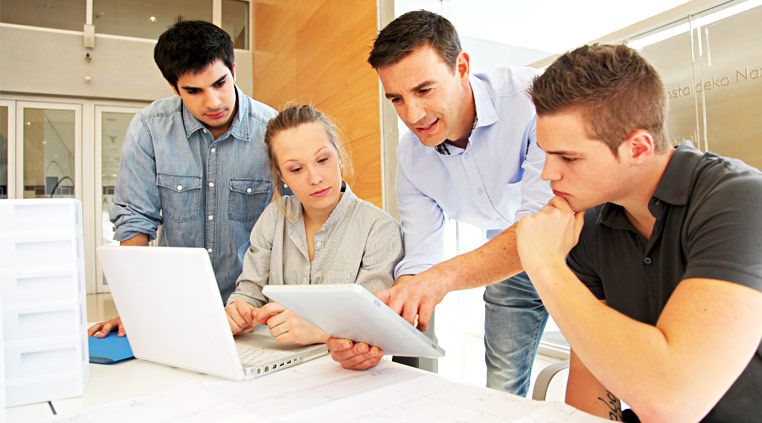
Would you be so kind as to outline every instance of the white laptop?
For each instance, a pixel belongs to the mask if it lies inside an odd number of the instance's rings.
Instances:
[[[118,312],[125,327],[133,353],[137,358],[236,380],[251,379],[319,357],[327,353],[326,345],[320,344],[304,347],[279,345],[266,331],[258,330],[251,334],[234,338],[231,333],[207,250],[199,248],[145,247],[111,247],[103,246],[98,248],[98,255]]]

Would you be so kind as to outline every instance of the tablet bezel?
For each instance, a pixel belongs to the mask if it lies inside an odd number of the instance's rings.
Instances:
[[[323,285],[268,285],[263,288],[263,294],[272,300],[276,301],[333,337],[350,339],[380,347],[387,354],[398,356],[439,358],[444,356],[445,351],[433,341],[406,321],[362,286],[354,284],[327,284]]]

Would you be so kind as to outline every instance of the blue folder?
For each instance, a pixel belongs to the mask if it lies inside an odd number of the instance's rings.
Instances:
[[[127,336],[119,337],[116,332],[110,332],[105,338],[97,338],[91,335],[88,340],[89,350],[89,359],[90,363],[103,364],[111,364],[134,358],[134,356],[128,341]]]

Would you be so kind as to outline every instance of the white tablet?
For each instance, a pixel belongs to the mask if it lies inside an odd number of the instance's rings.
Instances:
[[[336,338],[345,338],[379,347],[387,354],[399,356],[436,358],[444,356],[444,351],[434,342],[406,321],[366,289],[357,284],[342,284],[338,285],[268,285],[263,288],[264,295],[296,313],[312,324]]]

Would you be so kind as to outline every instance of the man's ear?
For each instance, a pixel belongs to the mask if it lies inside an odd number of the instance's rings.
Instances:
[[[636,129],[631,132],[623,145],[626,149],[625,153],[629,159],[634,165],[639,166],[648,162],[655,152],[655,146],[653,136],[649,131],[641,129]]]
[[[234,81],[235,81],[236,75],[235,70],[236,72],[236,65],[234,62],[232,65],[231,74]]]
[[[460,78],[467,81],[470,73],[470,57],[465,51],[461,51],[458,55],[456,59],[456,70],[458,73]]]

